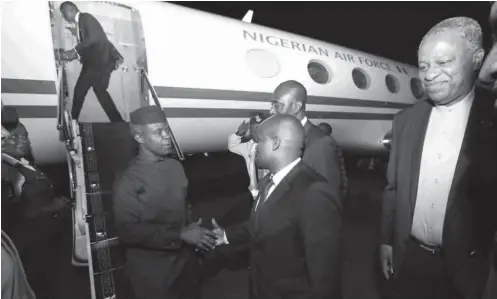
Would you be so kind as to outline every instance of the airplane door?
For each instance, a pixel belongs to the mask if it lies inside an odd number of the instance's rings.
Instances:
[[[140,107],[144,99],[141,99],[142,92],[141,81],[141,76],[139,70],[140,66],[139,59],[140,48],[142,46],[140,42],[141,25],[139,23],[139,18],[136,18],[136,12],[130,9],[125,10],[121,18],[114,20],[116,29],[115,34],[115,46],[124,58],[124,61],[116,73],[118,73],[121,80],[121,85],[125,115],[122,117],[127,121],[129,121],[129,114],[133,111]]]
[[[146,54],[139,12],[130,7],[116,3],[92,1],[90,2],[77,2],[76,4],[82,13],[90,13],[98,20],[109,40],[116,48],[124,58],[123,64],[111,74],[108,91],[124,120],[129,121],[129,113],[147,102],[142,87],[140,74],[136,69],[146,67]],[[50,3],[51,11],[60,27],[59,33],[54,34],[54,47],[66,50],[72,49],[77,43],[77,38],[75,26],[63,21],[59,8],[62,2],[56,1]],[[93,89],[90,89],[85,99],[79,121],[84,122],[109,122],[109,119],[98,101]],[[81,71],[82,66],[80,62],[76,60],[66,63],[67,79],[69,91],[69,102],[72,103],[74,92],[74,87]]]

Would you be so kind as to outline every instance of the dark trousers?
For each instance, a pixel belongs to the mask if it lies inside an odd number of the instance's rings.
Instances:
[[[57,287],[54,278],[55,274],[53,273],[57,260],[57,248],[54,248],[54,244],[58,244],[58,240],[62,239],[63,230],[63,226],[70,223],[63,219],[69,219],[70,215],[66,213],[56,218],[51,214],[47,214],[30,219],[26,218],[20,219],[18,224],[12,234],[11,238],[19,253],[26,275],[28,281],[36,295],[40,299],[49,299],[56,298],[56,291]]]
[[[76,120],[78,119],[86,96],[90,88],[92,87],[104,111],[105,111],[111,122],[123,122],[123,119],[110,95],[107,90],[109,83],[111,74],[113,70],[112,68],[96,70],[83,67],[75,86],[71,117]]]
[[[410,240],[407,246],[405,258],[400,270],[399,275],[396,280],[392,281],[391,292],[388,297],[394,299],[463,299],[462,295],[457,291],[452,281],[449,277],[443,261],[443,252],[433,253],[423,248],[414,240]]]
[[[180,299],[200,299],[201,295],[201,283],[199,259],[195,256],[189,258],[172,287],[172,293],[176,295]]]

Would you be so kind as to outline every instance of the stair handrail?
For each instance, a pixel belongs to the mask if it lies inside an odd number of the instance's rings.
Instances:
[[[67,127],[71,125],[66,121],[65,114],[66,109],[65,105],[65,101],[67,93],[67,77],[66,73],[65,64],[63,61],[60,61],[57,66],[58,72],[58,98],[57,121],[57,128],[60,132],[60,141],[65,142],[71,139],[72,134],[70,128]]]
[[[140,69],[140,73],[142,77],[143,78],[144,78],[147,85],[152,95],[155,105],[162,109],[165,114],[164,108],[163,110],[161,106],[156,92],[150,81],[147,73],[145,69],[141,68]],[[172,142],[179,159],[179,160],[184,161],[185,158],[183,153],[179,145],[176,140],[173,132],[170,126],[169,128]],[[167,113],[166,115],[166,120],[167,118]]]

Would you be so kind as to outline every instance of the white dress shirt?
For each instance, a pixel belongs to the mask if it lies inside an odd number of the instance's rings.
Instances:
[[[305,124],[306,124],[308,120],[306,116],[304,116],[304,117],[301,121],[302,126],[306,127],[305,126]]]
[[[422,242],[432,245],[442,245],[443,227],[447,203],[457,163],[466,129],[468,118],[474,98],[474,90],[459,102],[450,106],[435,106],[431,112],[423,146],[416,203],[411,232],[412,236]]]
[[[269,199],[270,195],[284,178],[301,160],[301,158],[298,158],[292,162],[276,173],[273,177],[273,181],[274,185],[268,190],[268,193],[264,201],[265,202]],[[230,244],[224,231],[223,234],[222,238],[218,239],[216,243],[216,245],[226,244]],[[259,199],[256,204],[255,210],[257,210],[257,208],[261,199]]]
[[[79,22],[80,12],[77,12],[75,16],[76,33],[77,39],[79,44],[80,41],[81,43],[80,39]]]

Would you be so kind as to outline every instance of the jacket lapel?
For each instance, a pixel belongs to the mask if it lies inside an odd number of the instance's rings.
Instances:
[[[300,171],[302,167],[302,162],[299,162],[283,179],[275,188],[269,196],[264,203],[260,203],[257,211],[252,213],[255,214],[255,220],[256,236],[260,231],[260,222],[261,218],[266,217],[271,210],[291,189],[291,184]]]
[[[408,138],[413,149],[413,154],[411,158],[411,168],[412,172],[410,184],[410,192],[411,212],[413,215],[417,196],[418,185],[422,154],[424,145],[424,141],[426,134],[428,124],[432,109],[432,105],[427,101],[422,105],[422,107],[419,111],[419,117],[414,120],[415,124],[412,124],[413,132],[411,136],[404,136],[404,138]]]
[[[489,99],[480,96],[478,88],[475,92],[475,97],[468,118],[467,124],[454,174],[449,195],[446,211],[446,214],[454,204],[457,194],[461,193],[457,191],[469,180],[464,180],[467,175],[467,171],[472,162],[472,159],[482,158],[475,154],[475,151],[478,146],[482,146],[482,144],[478,138],[478,133],[481,128],[482,123],[481,122],[484,118],[482,115],[485,109],[485,101]]]
[[[309,140],[310,139],[309,136],[310,136],[313,125],[308,119],[304,127],[305,135],[305,145],[304,150],[308,147],[310,143]]]

